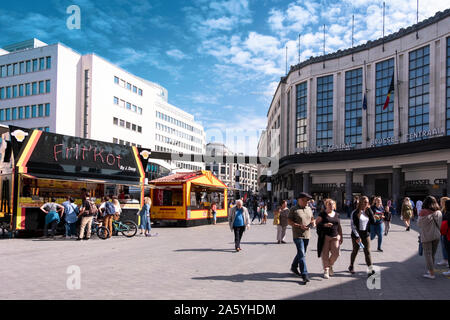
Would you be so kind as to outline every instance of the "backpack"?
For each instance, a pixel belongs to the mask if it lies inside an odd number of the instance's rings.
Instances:
[[[107,215],[111,215],[115,214],[115,206],[109,201],[108,200],[105,204],[105,214]]]
[[[446,236],[447,241],[450,241],[450,233],[449,222],[448,220],[444,220],[442,223],[442,224],[440,229],[441,235]]]
[[[89,205],[89,215],[93,215],[93,216],[97,215],[98,211],[98,209],[94,202],[90,201],[88,201]]]

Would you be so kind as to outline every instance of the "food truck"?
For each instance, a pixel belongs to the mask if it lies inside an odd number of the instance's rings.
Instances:
[[[82,197],[85,193],[99,205],[103,196],[118,195],[122,210],[121,219],[134,221],[138,223],[137,213],[141,206],[145,192],[150,193],[149,188],[145,189],[145,174],[142,162],[142,155],[146,155],[145,151],[133,146],[127,146],[88,139],[11,126],[7,127],[2,126],[0,130],[2,134],[2,157],[0,165],[0,217],[10,219],[10,229],[21,235],[35,235],[42,232],[44,227],[45,215],[39,208],[51,199],[55,197],[57,204],[66,201],[67,196],[73,196],[76,204],[80,206]]]
[[[152,221],[168,224],[175,224],[179,226],[191,226],[212,223],[211,203],[215,202],[217,206],[217,210],[216,217],[218,222],[227,221],[227,186],[213,175],[211,171],[195,171],[197,172],[179,173],[149,181],[152,186],[151,193],[152,204],[151,211],[151,217]]]

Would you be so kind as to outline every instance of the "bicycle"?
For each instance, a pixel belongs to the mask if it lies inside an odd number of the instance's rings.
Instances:
[[[137,234],[138,227],[136,223],[130,220],[123,221],[123,222],[119,220],[114,220],[112,221],[113,229],[113,235],[118,235],[119,231],[120,232],[125,236],[129,238],[133,237]]]
[[[96,234],[100,239],[105,240],[108,238],[109,238],[110,233],[108,229],[104,226],[102,221],[98,221],[96,217],[95,219],[94,217],[91,230],[91,235],[92,235]]]

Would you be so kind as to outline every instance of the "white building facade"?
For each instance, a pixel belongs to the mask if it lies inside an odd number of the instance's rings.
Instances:
[[[61,134],[77,136],[103,141],[149,148],[153,150],[203,154],[205,150],[205,135],[202,125],[196,122],[192,115],[168,103],[168,94],[166,89],[157,84],[138,77],[94,54],[82,55],[60,43],[49,45],[35,39],[4,47],[0,52],[0,123],[38,129]],[[203,163],[192,163],[152,160],[154,162],[171,170],[181,169],[200,170],[204,168]],[[167,123],[168,116],[172,126],[168,129],[160,125]],[[163,112],[162,119],[157,116]],[[161,133],[162,128],[169,131]]]
[[[415,201],[430,194],[439,197],[450,194],[450,9],[422,22],[381,39],[370,41],[363,45],[324,56],[312,58],[292,67],[287,76],[282,78],[269,108],[266,139],[269,156],[276,156],[277,151],[274,136],[280,139],[280,169],[273,179],[273,196],[279,199],[291,198],[301,191],[310,192],[318,200],[328,197],[335,198],[340,206],[356,194],[379,195],[386,199],[392,198],[396,203],[404,196],[409,196]],[[280,111],[280,131],[272,130],[276,128]]]

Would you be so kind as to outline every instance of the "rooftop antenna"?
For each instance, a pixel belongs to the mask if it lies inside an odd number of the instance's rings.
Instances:
[[[418,24],[419,16],[419,0],[417,0],[417,4],[416,17],[416,24]],[[418,30],[416,32],[416,39],[419,39]]]
[[[385,3],[383,0],[383,26],[382,41],[383,43],[382,48],[383,53],[385,49],[384,47],[384,43],[385,29]]]
[[[324,23],[323,28],[324,39],[323,46],[323,68],[325,68],[325,43],[326,39],[325,32],[325,25]]]

